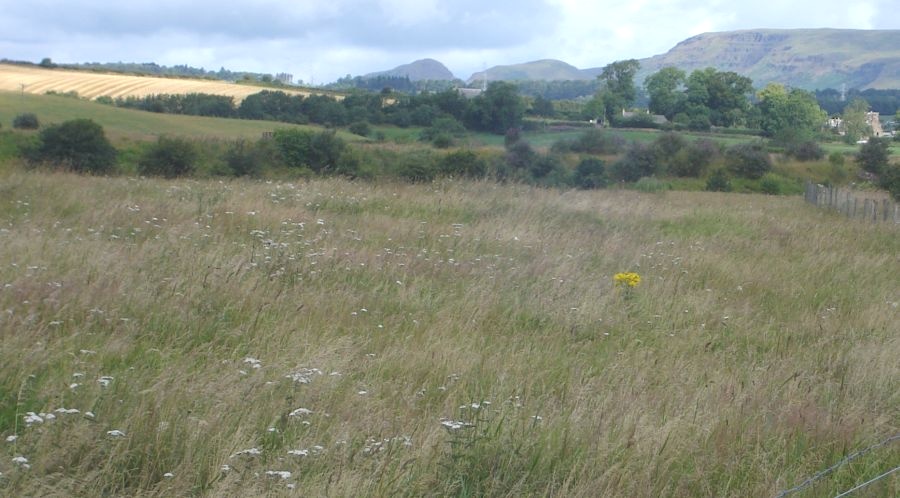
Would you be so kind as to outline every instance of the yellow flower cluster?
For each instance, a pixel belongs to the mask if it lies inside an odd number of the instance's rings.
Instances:
[[[621,273],[614,274],[614,279],[615,285],[626,285],[631,288],[635,287],[640,284],[641,278],[639,274],[632,272],[625,272]]]

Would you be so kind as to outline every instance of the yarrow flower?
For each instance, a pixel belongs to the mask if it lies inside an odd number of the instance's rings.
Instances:
[[[641,281],[641,278],[639,274],[632,272],[622,272],[614,275],[613,279],[616,286],[622,285],[631,288],[633,288],[639,285]]]

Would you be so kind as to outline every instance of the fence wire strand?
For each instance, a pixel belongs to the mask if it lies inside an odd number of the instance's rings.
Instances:
[[[859,485],[836,496],[835,498],[840,498],[848,495],[873,483],[887,476],[896,471],[900,470],[900,466],[893,469],[870,480]]]
[[[775,498],[782,498],[790,494],[803,490],[822,478],[826,476],[842,466],[878,448],[900,439],[900,434],[896,434],[883,440],[880,442],[849,455],[835,464],[819,472],[808,478],[800,484],[792,488],[785,490],[778,494]],[[887,473],[874,479],[869,483],[863,483],[866,485],[876,481],[897,470],[897,468]],[[859,489],[859,486],[847,492],[850,492]],[[845,496],[843,494],[838,496]]]

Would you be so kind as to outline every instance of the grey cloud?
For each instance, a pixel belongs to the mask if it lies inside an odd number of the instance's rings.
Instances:
[[[20,26],[28,26],[52,36],[53,32],[90,35],[105,38],[127,35],[142,36],[171,32],[186,32],[248,41],[270,39],[317,39],[358,46],[393,48],[401,46],[483,48],[510,46],[527,41],[536,33],[553,28],[558,18],[553,10],[541,0],[506,1],[489,3],[465,0],[439,5],[443,15],[411,24],[396,24],[395,13],[373,0],[318,2],[275,1],[244,3],[238,8],[234,4],[204,0],[193,2],[164,0],[109,3],[94,1],[68,2],[36,0],[30,2],[11,2],[3,7],[7,19]]]

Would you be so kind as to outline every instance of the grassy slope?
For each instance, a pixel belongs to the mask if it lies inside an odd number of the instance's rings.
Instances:
[[[295,127],[320,129],[320,127],[294,125],[264,121],[213,118],[162,114],[120,108],[68,97],[24,94],[0,91],[0,123],[9,128],[14,117],[22,112],[31,112],[37,115],[42,124],[58,123],[69,119],[88,118],[100,123],[112,140],[147,140],[163,134],[202,139],[207,138],[231,139],[240,137],[252,139],[259,138],[263,132],[281,128]],[[348,133],[341,133],[344,138],[356,140],[355,136]]]
[[[306,495],[444,496],[773,496],[854,451],[900,431],[899,242],[897,227],[851,222],[788,198],[697,193],[559,192],[493,184],[373,185],[333,180],[294,184],[87,178],[61,174],[9,173],[0,182],[0,437],[20,436],[2,447],[0,495],[280,495],[292,484]],[[874,451],[794,497],[832,496],[900,464],[900,444]],[[626,269],[640,272],[644,281],[631,293],[613,287],[611,276]],[[81,410],[27,428],[22,415],[60,408]],[[862,496],[896,496],[900,481],[886,478]],[[474,423],[474,428],[447,431],[441,418]],[[12,457],[26,456],[32,468],[17,468]],[[291,471],[291,478],[266,477],[265,471]],[[97,383],[100,376],[115,377],[107,388]],[[308,384],[287,378],[305,372]],[[261,455],[234,455],[252,447]],[[299,407],[313,413],[290,416]],[[287,454],[304,448],[310,456]]]

